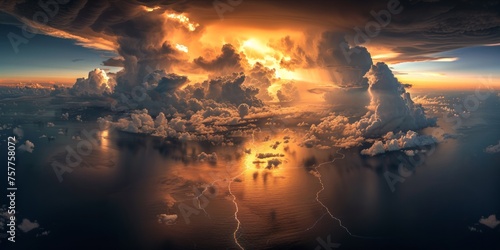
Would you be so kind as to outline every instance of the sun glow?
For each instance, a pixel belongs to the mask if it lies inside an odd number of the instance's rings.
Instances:
[[[182,14],[170,13],[171,14],[166,14],[166,17],[172,20],[175,20],[186,27],[189,31],[195,31],[198,26],[199,28],[199,24],[194,22],[191,22],[189,18],[186,16]]]
[[[262,63],[264,66],[275,69],[277,78],[295,80],[300,80],[301,78],[299,73],[281,67],[280,63],[282,59],[286,61],[292,60],[290,56],[286,55],[281,51],[275,49],[255,38],[251,38],[242,42],[239,50],[245,54],[248,61],[251,65],[255,65],[258,62]]]
[[[144,10],[148,12],[152,12],[158,9],[160,9],[160,8],[159,6],[151,7],[143,6]]]
[[[175,46],[177,50],[187,53],[189,52],[188,47],[184,45],[180,44],[176,44]]]

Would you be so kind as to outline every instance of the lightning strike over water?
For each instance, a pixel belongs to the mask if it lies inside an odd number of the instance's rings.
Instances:
[[[314,168],[314,173],[313,175],[317,177],[321,186],[321,188],[316,194],[316,201],[325,209],[326,213],[325,213],[310,227],[305,230],[306,231],[307,231],[315,227],[320,220],[326,215],[328,214],[331,218],[339,222],[339,226],[341,227],[352,237],[367,239],[382,239],[378,237],[371,237],[356,235],[350,232],[350,231],[347,227],[342,224],[342,220],[336,217],[331,213],[329,209],[319,198],[320,193],[325,190],[324,184],[321,178],[321,173],[320,175],[319,168],[320,168],[324,165],[329,164],[333,164],[336,160],[345,159],[345,154],[339,152],[340,150],[339,148],[335,153],[343,156],[340,158],[335,158],[331,161],[325,162],[320,164]]]
[[[237,234],[240,228],[241,224],[241,222],[238,217],[239,207],[237,202],[236,201],[236,196],[232,193],[231,186],[231,185],[237,177],[243,174],[246,170],[236,177],[232,179],[231,180],[228,185],[228,189],[229,193],[232,197],[233,198],[232,201],[235,206],[235,208],[234,217],[237,223],[237,226],[234,232],[233,233],[234,242],[237,244],[240,249],[244,250],[243,246],[239,243],[238,239]]]
[[[237,223],[237,226],[234,232],[233,231],[233,236],[235,244],[241,249],[244,250],[245,248],[239,243],[238,239],[237,234],[241,226],[241,222],[238,217],[239,207],[237,202],[236,201],[236,196],[232,193],[231,186],[231,185],[234,181],[236,179],[245,173],[248,169],[245,165],[245,170],[236,176],[232,178],[228,184],[228,190],[229,194],[233,197],[232,201],[235,206],[234,218]],[[254,136],[255,131],[252,131],[252,150],[255,150],[255,134]]]
[[[328,164],[332,164],[338,159],[343,159],[345,158],[345,154],[339,153],[340,149],[336,151],[336,154],[339,154],[343,156],[340,158],[335,158],[331,161],[325,162],[320,164],[314,168],[315,173],[314,175],[318,178],[320,185],[321,183],[321,188],[316,194],[316,201],[325,209],[327,214],[329,214],[331,218],[336,220],[340,223],[339,224],[349,235],[354,236],[349,230],[347,227],[343,226],[342,221],[333,215],[330,211],[328,207],[323,204],[319,198],[320,193],[325,190],[324,186],[319,169],[320,168],[324,165]],[[317,224],[319,220],[324,217],[324,213],[313,226],[305,230],[309,230],[311,229]]]

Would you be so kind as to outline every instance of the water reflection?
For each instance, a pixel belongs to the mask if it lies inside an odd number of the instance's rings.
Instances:
[[[106,168],[96,167],[93,172],[86,168],[75,170],[64,184],[70,186],[73,194],[86,193],[109,201],[114,212],[119,211],[118,220],[126,222],[125,228],[134,236],[123,241],[133,241],[140,246],[157,247],[166,246],[176,249],[217,249],[238,248],[238,244],[248,249],[264,249],[297,247],[314,249],[318,243],[314,240],[319,236],[331,235],[333,240],[346,245],[353,240],[337,222],[324,215],[326,210],[314,199],[321,186],[312,170],[321,163],[332,161],[337,156],[336,149],[326,150],[310,149],[298,146],[294,139],[283,133],[255,133],[253,138],[242,138],[231,146],[216,146],[206,143],[177,141],[115,131],[102,131],[99,135],[101,144],[92,154],[84,159],[93,166],[103,166],[107,162],[114,162]],[[396,152],[377,157],[359,156],[359,150],[341,150],[346,158],[323,166],[320,171],[325,188],[318,197],[335,217],[342,219],[343,223],[353,234],[377,237],[394,237],[410,232],[400,230],[406,228],[401,221],[416,223],[400,211],[413,211],[405,202],[409,202],[408,193],[418,194],[422,187],[418,182],[423,175],[427,178],[421,183],[442,183],[433,174],[439,174],[436,166],[451,165],[442,158],[436,162],[436,155],[451,157],[457,149],[454,143],[438,145],[432,155],[427,154],[430,150],[421,152],[411,157],[402,152]],[[408,179],[404,184],[398,183],[396,192],[392,194],[384,177],[385,171],[391,171]],[[159,224],[157,216],[162,214],[178,216],[174,224]],[[201,157],[202,153],[218,155],[216,161]],[[399,172],[400,163],[411,163],[406,172]],[[378,241],[365,243],[375,245]]]

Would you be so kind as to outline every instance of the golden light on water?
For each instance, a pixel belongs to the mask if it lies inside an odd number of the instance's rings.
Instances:
[[[109,134],[109,130],[104,130],[100,132],[100,138],[101,146],[102,150],[107,151],[109,150],[110,143]]]

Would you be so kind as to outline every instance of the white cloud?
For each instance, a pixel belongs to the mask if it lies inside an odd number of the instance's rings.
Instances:
[[[432,136],[428,135],[420,135],[416,132],[410,130],[406,134],[401,132],[395,134],[391,132],[387,133],[383,138],[383,140],[379,140],[375,141],[371,147],[367,149],[362,150],[360,154],[366,155],[375,156],[373,155],[381,154],[392,151],[397,151],[412,148],[425,146],[434,144],[438,143],[438,139]],[[414,155],[415,152],[411,151],[405,151],[405,154],[410,155],[408,156]]]
[[[28,151],[26,152],[32,153],[34,149],[35,145],[31,141],[27,140],[26,139],[25,143],[18,147],[19,150],[24,151]]]
[[[18,225],[18,228],[25,233],[26,233],[34,229],[39,227],[39,223],[38,225],[37,221],[32,222],[28,219],[23,219],[21,224]]]
[[[380,136],[390,131],[394,132],[401,131],[415,130],[435,125],[436,119],[430,119],[426,117],[424,108],[419,104],[415,104],[412,100],[409,93],[405,91],[404,87],[394,76],[388,66],[384,63],[376,63],[366,75],[369,81],[370,86],[369,90],[371,97],[370,107],[369,108],[370,112],[360,122],[360,128],[365,128],[364,134],[370,137],[376,136]]]
[[[495,153],[499,153],[500,151],[500,140],[499,143],[495,145],[491,145],[486,148],[485,151],[487,153],[493,154]]]
[[[487,218],[482,217],[479,221],[479,223],[480,223],[493,229],[497,227],[500,223],[500,220],[497,220],[496,215],[494,214],[492,215],[491,215]]]
[[[346,148],[359,146],[368,138],[379,138],[389,132],[410,131],[432,126],[436,125],[436,119],[426,117],[424,108],[419,104],[414,103],[402,84],[395,77],[387,65],[383,63],[378,63],[370,69],[366,75],[369,85],[370,103],[367,113],[356,121],[351,121],[356,117],[351,118],[333,113],[321,119],[319,124],[311,126],[304,139],[303,145],[308,146],[316,146],[320,148],[328,148],[333,146]],[[386,145],[381,142],[376,142],[371,148],[364,151],[367,154],[376,154],[391,151],[395,148],[401,149],[411,147],[407,145],[396,146],[391,144]],[[425,137],[417,137],[421,140],[429,139]],[[359,105],[356,101],[352,105]],[[355,91],[351,94],[358,94]],[[430,143],[435,143],[432,139]],[[331,97],[328,94],[327,99]]]
[[[98,68],[88,73],[88,78],[79,78],[70,90],[71,94],[79,96],[101,96],[104,94],[109,94],[113,93],[116,84],[114,79],[109,77],[104,70]]]
[[[210,154],[208,154],[204,152],[201,152],[197,157],[198,160],[203,162],[206,161],[212,163],[216,163],[218,161],[218,157],[216,153],[214,152]]]
[[[171,225],[175,224],[176,221],[178,217],[178,215],[174,214],[169,215],[165,214],[159,214],[158,216],[157,214],[158,222],[158,223],[167,225]]]

